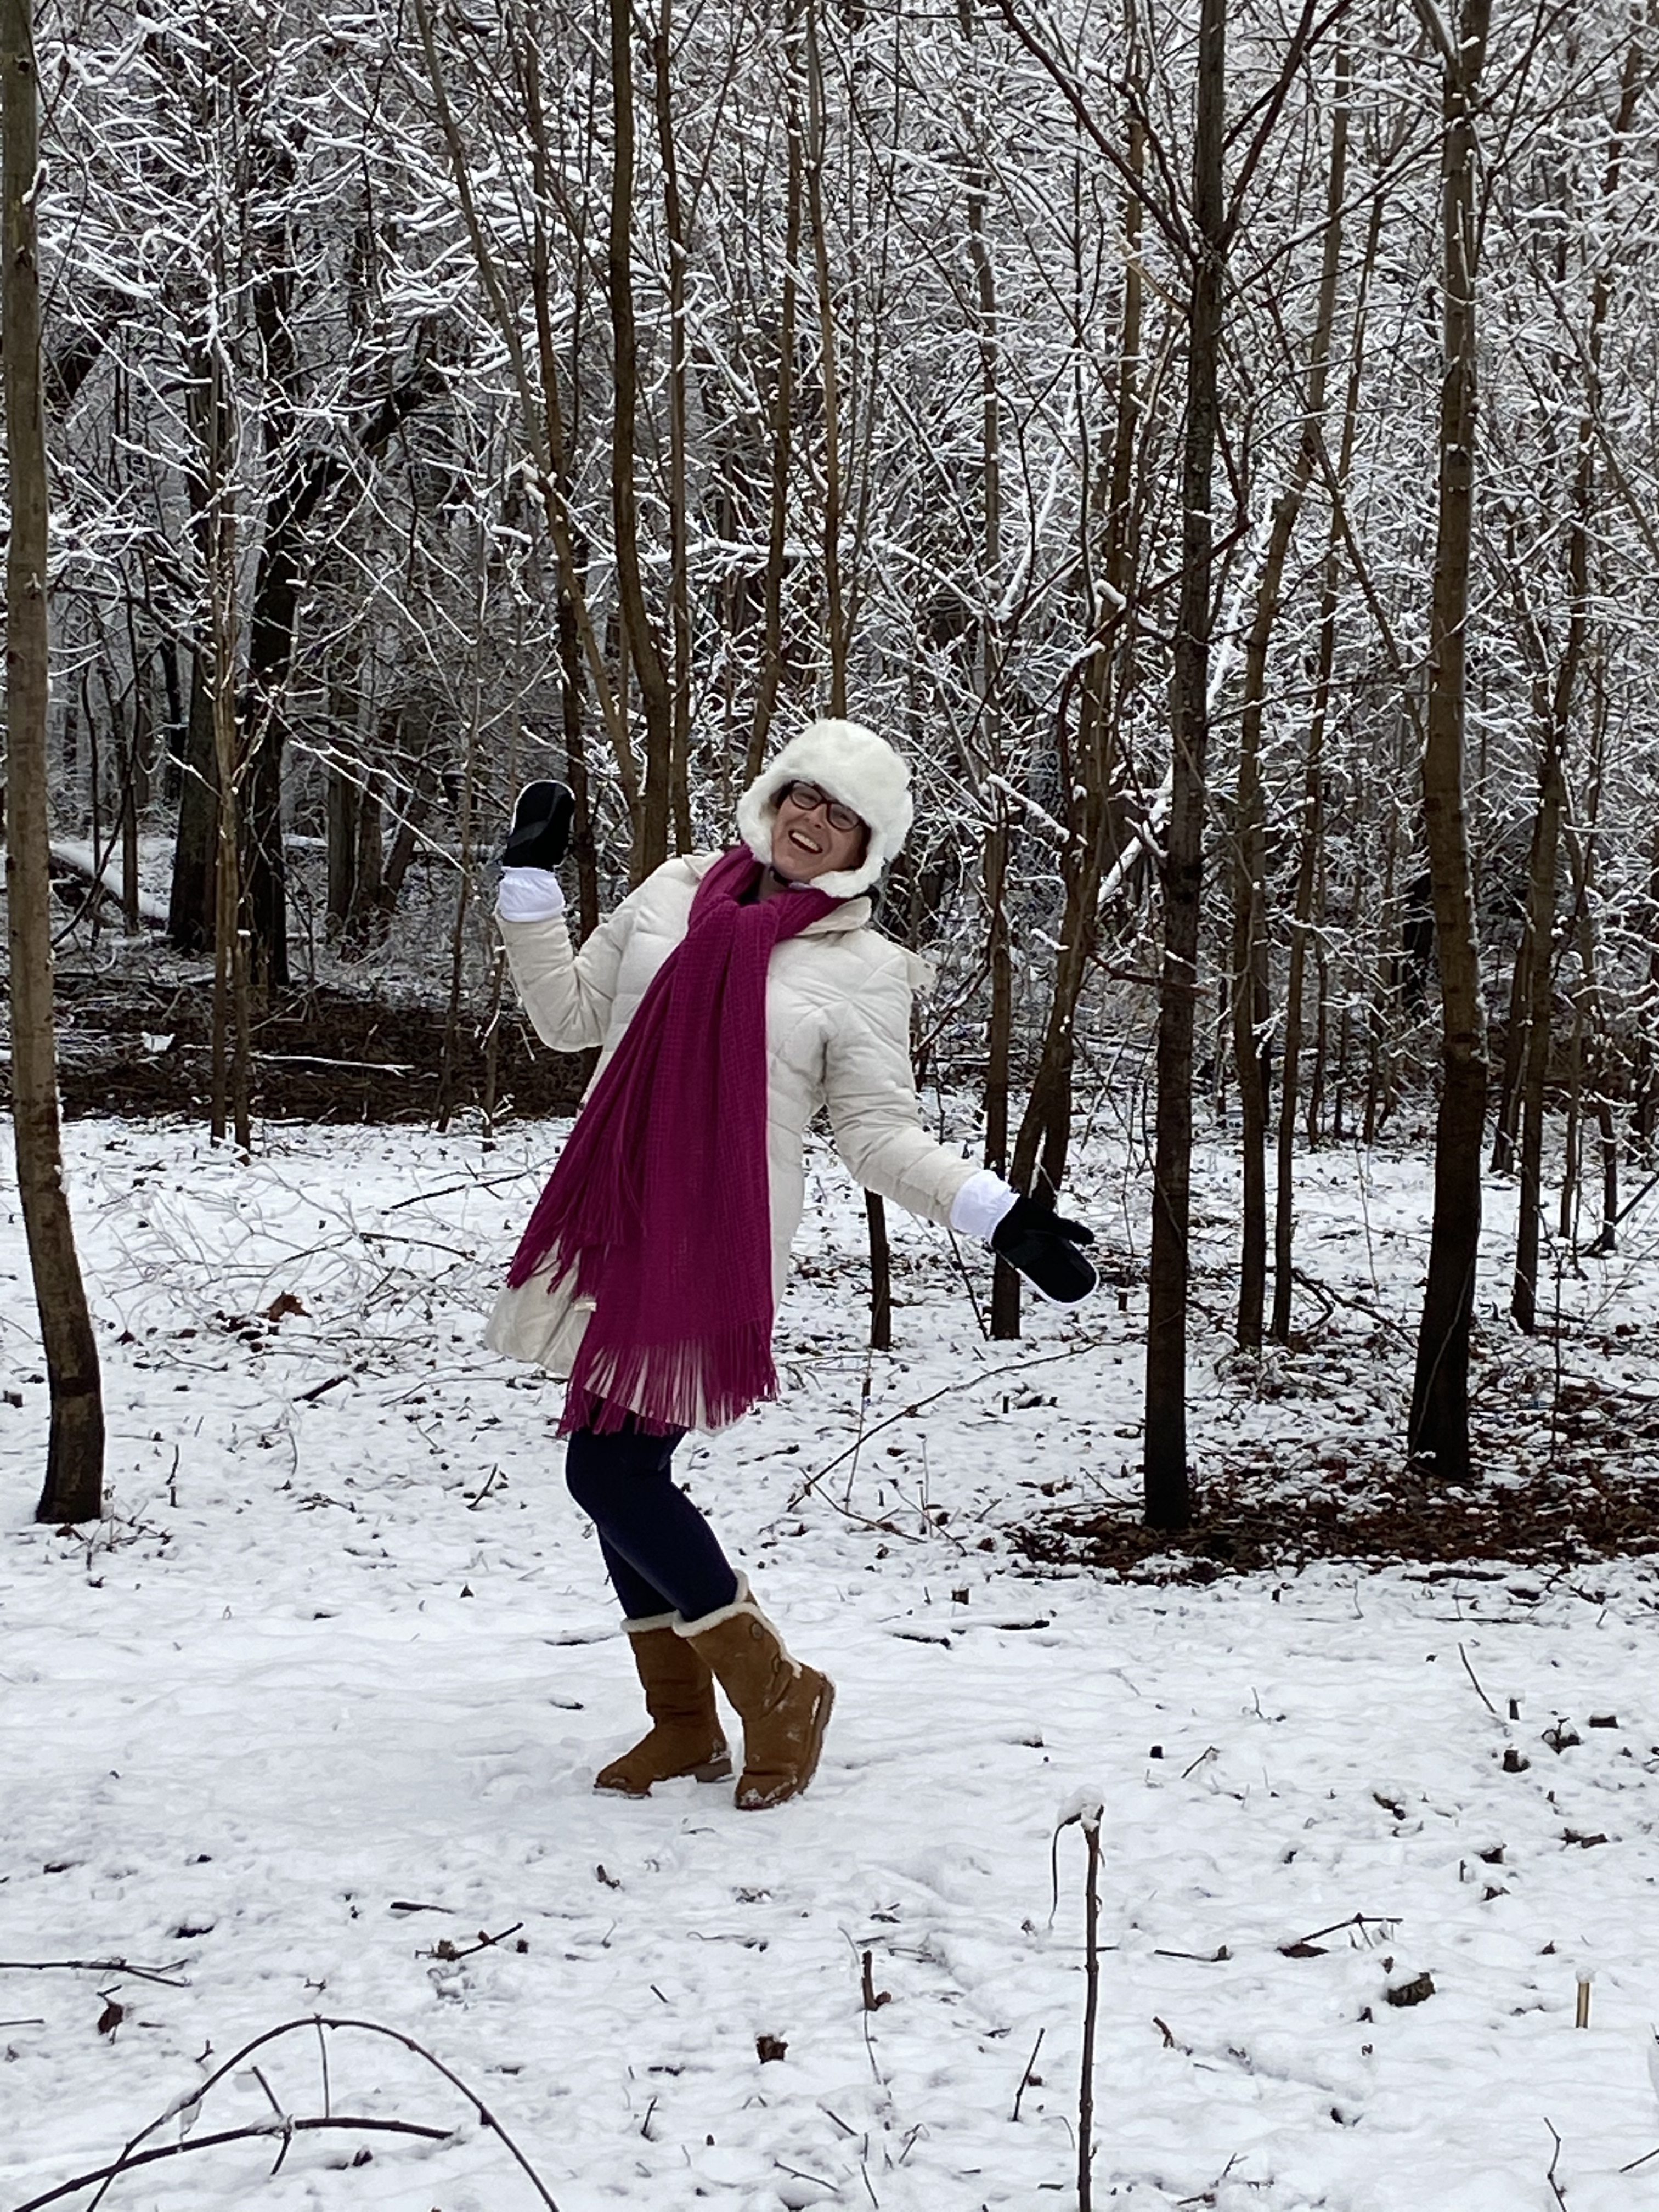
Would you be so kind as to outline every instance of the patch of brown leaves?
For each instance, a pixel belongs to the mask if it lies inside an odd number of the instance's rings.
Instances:
[[[1268,1568],[1297,1571],[1316,1559],[1350,1559],[1370,1567],[1404,1562],[1443,1565],[1478,1559],[1550,1569],[1659,1552],[1659,1483],[1577,1455],[1574,1459],[1468,1489],[1455,1489],[1413,1468],[1373,1466],[1366,1474],[1349,1459],[1340,1473],[1314,1462],[1297,1473],[1282,1460],[1231,1468],[1201,1490],[1190,1528],[1177,1535],[1146,1527],[1129,1509],[1046,1513],[1011,1531],[1016,1548],[1037,1566],[1093,1566],[1137,1582],[1204,1582]]]

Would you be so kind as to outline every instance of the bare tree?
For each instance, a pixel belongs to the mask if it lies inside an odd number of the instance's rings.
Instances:
[[[1490,20],[1490,0],[1466,0],[1449,23],[1431,0],[1419,0],[1419,13],[1439,56],[1442,76],[1442,184],[1443,364],[1438,423],[1438,510],[1431,614],[1422,795],[1442,988],[1442,1090],[1436,1130],[1432,1229],[1408,1431],[1408,1451],[1446,1481],[1465,1481],[1469,1476],[1468,1367],[1482,1204],[1480,1172],[1487,1084],[1486,1044],[1464,779],[1468,637],[1476,440],[1478,209],[1477,106]]]
[[[1335,317],[1347,175],[1349,59],[1345,46],[1337,52],[1322,255],[1314,330],[1310,343],[1302,430],[1288,481],[1273,502],[1267,545],[1256,586],[1255,604],[1246,644],[1235,835],[1231,980],[1233,1048],[1240,1095],[1243,1200],[1237,1334],[1242,1350],[1260,1350],[1263,1332],[1267,1248],[1266,1142],[1270,1093],[1271,999],[1267,898],[1267,838],[1261,761],[1269,649],[1283,598],[1285,567],[1293,536],[1316,469]]]
[[[1163,876],[1164,936],[1157,1040],[1157,1107],[1146,1376],[1145,1511],[1149,1526],[1179,1530],[1191,1519],[1191,1493],[1187,1451],[1186,1390],[1194,1037],[1198,991],[1209,710],[1208,696],[1213,565],[1212,486],[1226,251],[1222,164],[1225,124],[1226,0],[1201,0],[1196,73],[1192,180],[1193,229],[1182,468],[1182,578],[1170,698],[1173,784]]]
[[[100,1366],[64,1188],[58,1091],[52,946],[47,753],[50,651],[48,600],[48,477],[41,368],[41,307],[37,210],[41,175],[39,147],[39,92],[28,0],[0,0],[0,122],[3,128],[3,224],[0,237],[0,299],[10,521],[7,560],[7,884],[10,979],[12,1104],[18,1182],[49,1383],[50,1423],[46,1471],[36,1519],[73,1523],[101,1514],[105,1436]]]

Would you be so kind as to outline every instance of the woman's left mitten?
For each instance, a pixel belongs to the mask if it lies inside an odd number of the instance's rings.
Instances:
[[[1097,1286],[1097,1272],[1079,1247],[1093,1243],[1093,1233],[1085,1225],[1063,1219],[1024,1196],[1018,1198],[990,1237],[991,1248],[1024,1274],[1045,1298],[1070,1306],[1087,1297]]]

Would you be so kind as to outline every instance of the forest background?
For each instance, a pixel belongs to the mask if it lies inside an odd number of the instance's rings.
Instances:
[[[915,1041],[923,1078],[981,1099],[987,1160],[1049,1193],[1103,1101],[1142,1137],[1152,1188],[1146,1446],[1147,1516],[1176,1528],[1189,1515],[1184,1406],[1193,1103],[1222,1116],[1243,1170],[1235,1338],[1248,1358],[1297,1336],[1296,1164],[1301,1147],[1380,1138],[1437,1095],[1435,1219],[1406,1449],[1439,1480],[1471,1474],[1467,1376],[1483,1172],[1518,1178],[1513,1267],[1498,1293],[1522,1332],[1539,1326],[1541,1285],[1641,1203],[1658,1113],[1659,808],[1649,704],[1655,656],[1654,9],[1392,5],[878,9],[856,0],[755,8],[299,5],[257,9],[47,6],[37,10],[43,400],[51,450],[52,691],[46,718],[62,1003],[73,1026],[119,996],[125,1067],[203,1042],[198,1082],[216,1127],[246,1142],[297,1005],[442,1003],[434,1115],[536,1103],[509,1066],[486,868],[517,785],[556,773],[578,793],[574,909],[582,931],[666,854],[720,841],[744,779],[805,712],[848,712],[894,736],[915,768],[919,823],[881,917],[939,970]],[[1018,1334],[1018,1282],[1000,1269],[987,1328]],[[335,1028],[319,1088],[361,1110]],[[211,957],[213,1015],[190,1024]]]

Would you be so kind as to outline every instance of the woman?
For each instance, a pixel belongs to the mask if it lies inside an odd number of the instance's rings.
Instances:
[[[574,952],[553,869],[565,854],[573,801],[561,785],[533,784],[521,795],[503,859],[499,917],[519,993],[538,1036],[555,1049],[602,1048],[599,1070],[558,1164],[527,1228],[487,1332],[492,1347],[565,1377],[568,1487],[596,1523],[653,1723],[646,1737],[598,1775],[596,1787],[636,1796],[683,1774],[717,1781],[732,1771],[713,1691],[717,1680],[744,1724],[738,1807],[760,1810],[804,1790],[816,1769],[835,1692],[823,1672],[794,1661],[699,1511],[672,1480],[672,1454],[689,1429],[722,1427],[777,1391],[769,1336],[804,1200],[804,1133],[817,1109],[827,1105],[838,1151],[857,1180],[922,1217],[989,1240],[1048,1294],[1069,1304],[1094,1287],[1086,1230],[1060,1221],[928,1137],[921,1124],[909,1060],[910,1008],[923,965],[872,928],[868,890],[902,846],[912,817],[908,767],[884,740],[856,723],[819,720],[783,748],[738,803],[738,846],[665,862]]]

